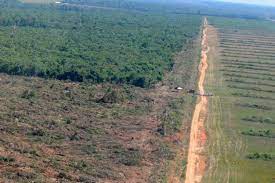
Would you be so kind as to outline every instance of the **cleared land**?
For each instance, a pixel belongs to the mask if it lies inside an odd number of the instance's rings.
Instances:
[[[199,92],[201,96],[199,98],[194,111],[193,116],[190,135],[190,139],[188,155],[188,162],[186,172],[186,176],[185,183],[200,182],[204,174],[206,166],[205,156],[202,154],[206,141],[205,124],[204,124],[207,116],[207,112],[208,102],[207,96],[205,96],[204,84],[206,73],[208,67],[207,60],[207,55],[209,51],[208,42],[208,28],[207,18],[204,21],[204,26],[202,42],[201,62],[199,66],[199,73],[198,86]]]
[[[174,180],[184,181],[184,167],[185,169],[190,124],[195,97],[173,90],[175,86],[184,86],[185,89],[194,87],[196,79],[196,72],[198,57],[199,41],[195,41],[175,57],[175,65],[173,71],[165,76],[165,80],[153,89],[145,89],[123,85],[114,85],[110,84],[94,85],[83,83],[75,83],[56,80],[49,80],[33,77],[12,76],[0,74],[0,96],[1,104],[0,109],[1,129],[0,154],[0,182],[57,182],[166,182],[170,180],[169,176],[173,175]]]
[[[211,28],[212,35],[209,39],[209,44],[211,49],[209,53],[209,72],[207,76],[206,85],[207,91],[214,93],[214,97],[211,97],[209,103],[209,114],[207,123],[208,141],[208,153],[209,159],[207,175],[204,178],[204,182],[242,182],[274,182],[275,174],[275,80],[274,74],[275,70],[274,66],[275,62],[274,52],[275,48],[274,42],[275,26],[265,21],[219,18],[212,17],[208,20],[214,27]]]

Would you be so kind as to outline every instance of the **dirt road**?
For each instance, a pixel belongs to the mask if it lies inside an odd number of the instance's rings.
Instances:
[[[207,96],[203,96],[205,93],[204,86],[205,77],[208,66],[207,61],[207,54],[209,51],[207,40],[207,19],[205,18],[204,22],[204,26],[202,42],[201,61],[199,68],[200,75],[199,77],[198,86],[199,92],[201,95],[198,100],[200,101],[196,105],[193,115],[192,123],[191,127],[190,140],[188,154],[188,161],[186,173],[186,178],[185,183],[197,183],[201,182],[202,177],[204,173],[206,166],[206,159],[203,153],[203,149],[207,138],[206,133],[204,126],[204,122],[206,121],[207,113],[207,109],[208,101]]]

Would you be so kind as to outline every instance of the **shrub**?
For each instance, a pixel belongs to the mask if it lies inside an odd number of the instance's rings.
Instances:
[[[250,116],[242,118],[242,120],[252,122],[267,123],[271,124],[275,124],[275,122],[272,118],[268,117],[258,116]]]
[[[120,145],[116,145],[112,147],[112,152],[115,157],[116,155],[116,159],[118,159],[118,162],[123,164],[127,166],[136,166],[140,165],[142,158],[142,154],[139,150],[134,148],[130,148],[126,149]]]
[[[35,95],[35,91],[31,90],[24,90],[22,94],[21,93],[21,98],[27,99],[31,99],[31,98],[35,97],[36,93]]]
[[[246,157],[249,159],[255,159],[253,160],[261,159],[267,161],[273,160],[272,159],[272,155],[267,153],[259,153],[255,152],[257,153],[248,154]]]
[[[44,136],[45,135],[45,131],[42,129],[33,129],[31,133],[30,134],[30,135],[35,136]]]
[[[142,157],[141,152],[138,151],[140,150],[134,149],[130,149],[127,151],[123,152],[122,156],[121,156],[119,161],[123,164],[127,166],[136,166],[140,165]]]
[[[273,134],[272,134],[271,130],[256,130],[258,131],[251,129],[248,130],[240,132],[244,135],[255,136],[265,137],[274,138],[275,138],[275,135]]]
[[[13,162],[16,160],[14,158],[10,157],[6,157],[0,156],[0,160],[1,162],[5,162],[10,163],[8,162]]]
[[[98,102],[107,103],[118,103],[123,101],[124,99],[123,93],[115,89],[109,88],[108,89],[102,98],[98,100]]]
[[[172,151],[172,148],[171,148],[166,144],[161,143],[159,146],[158,151],[158,157],[161,159],[173,160],[174,159],[176,155],[175,152]]]

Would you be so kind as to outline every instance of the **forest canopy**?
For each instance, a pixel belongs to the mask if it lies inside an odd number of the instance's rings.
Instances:
[[[147,12],[130,11],[124,10],[96,9],[83,9],[72,7],[53,5],[30,5],[24,4],[14,1],[6,1],[2,0],[0,3],[0,72],[4,72],[10,74],[42,77],[76,81],[87,81],[95,83],[105,82],[120,83],[125,83],[143,87],[149,87],[158,81],[162,80],[165,71],[169,71],[173,66],[173,55],[180,50],[192,39],[198,35],[200,29],[201,17],[194,15],[178,15],[166,13],[162,14]]]

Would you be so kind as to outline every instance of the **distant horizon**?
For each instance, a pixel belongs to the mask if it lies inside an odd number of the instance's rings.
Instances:
[[[239,3],[248,4],[255,5],[270,6],[275,7],[275,0],[215,0],[217,1],[224,2]]]

